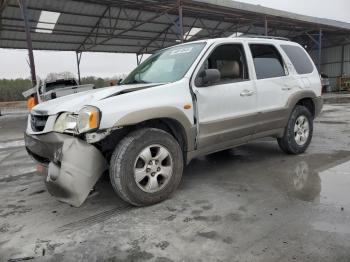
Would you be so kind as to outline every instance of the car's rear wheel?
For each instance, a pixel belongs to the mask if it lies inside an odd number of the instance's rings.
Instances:
[[[313,118],[310,112],[305,106],[297,105],[294,109],[291,115],[284,133],[283,137],[277,139],[280,147],[283,151],[289,154],[299,154],[305,152],[311,141],[313,132]]]
[[[182,151],[177,141],[168,133],[162,130],[153,128],[144,128],[128,134],[117,146],[111,158],[110,167],[110,176],[112,185],[117,194],[124,200],[136,206],[142,206],[154,204],[168,198],[177,188],[181,180],[183,168],[183,160]]]

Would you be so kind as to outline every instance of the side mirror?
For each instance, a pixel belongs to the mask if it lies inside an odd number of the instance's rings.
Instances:
[[[216,83],[220,81],[221,77],[220,71],[217,69],[206,69],[199,74],[196,80],[196,85],[199,87],[203,87],[211,85]]]

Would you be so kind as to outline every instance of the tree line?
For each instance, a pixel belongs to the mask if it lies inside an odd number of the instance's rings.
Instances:
[[[31,80],[27,79],[17,78],[19,79],[0,79],[0,102],[15,101],[20,101],[24,100],[24,98],[21,93],[32,87]]]
[[[16,78],[18,79],[0,79],[0,102],[17,101],[22,101],[26,99],[22,96],[22,92],[26,91],[32,87],[31,79]],[[81,84],[94,84],[97,89],[102,87],[109,86],[111,82],[116,83],[116,80],[105,78],[91,76],[81,78]]]

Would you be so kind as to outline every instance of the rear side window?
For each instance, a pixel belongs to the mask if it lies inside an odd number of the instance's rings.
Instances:
[[[313,72],[313,65],[308,57],[306,53],[302,48],[298,46],[286,45],[280,45],[283,50],[287,55],[292,63],[298,74],[307,74]]]
[[[257,79],[263,79],[277,77],[285,76],[286,74],[283,60],[280,54],[276,48],[272,45],[260,44],[251,44],[250,47],[253,58]]]

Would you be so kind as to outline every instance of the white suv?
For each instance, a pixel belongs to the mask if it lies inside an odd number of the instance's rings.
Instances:
[[[81,205],[100,176],[108,169],[112,186],[121,198],[136,206],[149,205],[163,200],[173,193],[180,183],[184,165],[195,157],[234,147],[262,137],[275,137],[283,151],[290,154],[304,153],[311,140],[313,131],[313,120],[321,110],[322,106],[320,77],[315,66],[307,53],[299,44],[284,40],[253,37],[245,38],[241,37],[204,40],[177,45],[160,51],[151,56],[134,70],[120,85],[67,96],[43,103],[34,107],[28,119],[26,134],[26,147],[29,153],[45,167],[46,181],[49,192],[60,200],[75,206]]]

